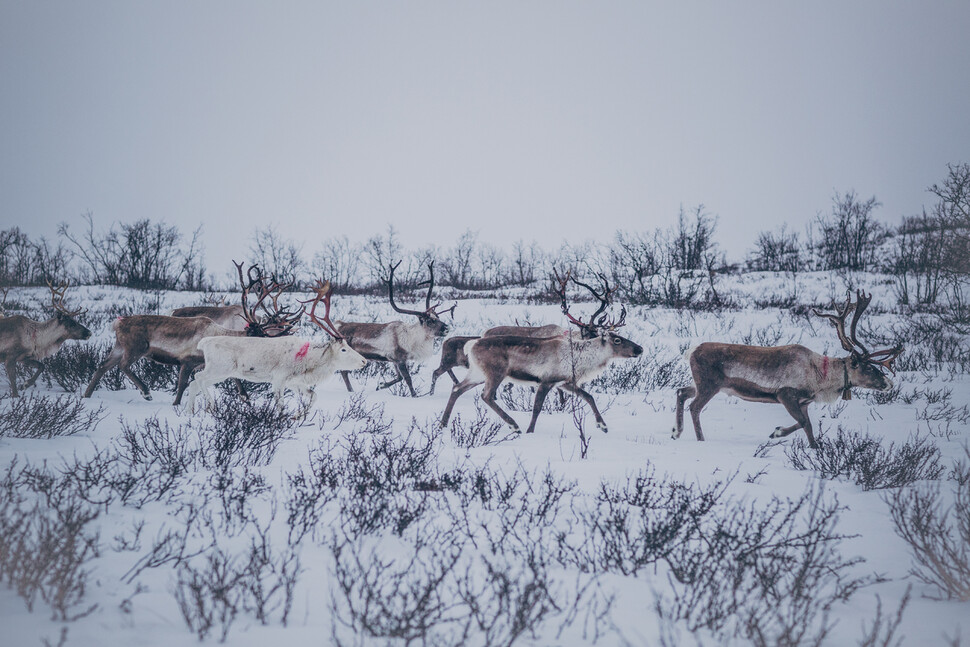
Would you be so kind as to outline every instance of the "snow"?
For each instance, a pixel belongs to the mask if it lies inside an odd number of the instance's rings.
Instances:
[[[676,387],[686,384],[687,369],[681,357],[686,348],[704,340],[773,344],[801,343],[819,352],[842,353],[828,323],[779,309],[750,306],[716,313],[674,311],[662,308],[629,307],[623,334],[645,347],[644,362],[673,361],[676,373],[670,384],[646,392],[593,392],[610,429],[608,435],[597,431],[587,411],[588,455],[584,459],[571,412],[542,413],[535,433],[487,447],[459,448],[444,434],[436,443],[441,473],[453,466],[484,467],[509,476],[519,470],[541,474],[548,471],[575,485],[575,502],[590,501],[604,482],[617,484],[653,468],[657,475],[700,485],[731,479],[725,495],[759,507],[775,497],[792,501],[815,487],[843,507],[836,530],[847,537],[838,546],[844,558],[864,557],[850,572],[857,577],[877,575],[877,580],[831,610],[835,625],[825,644],[856,644],[880,601],[885,614],[893,614],[909,585],[913,595],[899,631],[907,645],[945,644],[946,638],[970,632],[970,603],[934,599],[935,591],[911,575],[909,545],[895,533],[883,490],[864,491],[852,482],[820,479],[814,472],[794,470],[785,459],[784,447],[802,437],[800,430],[757,458],[754,453],[778,424],[791,424],[782,406],[750,403],[719,394],[703,411],[706,442],[696,442],[688,416],[682,438],[671,439]],[[162,532],[183,524],[191,504],[218,505],[218,499],[207,483],[212,471],[201,469],[187,476],[174,500],[150,502],[139,508],[114,502],[93,522],[100,535],[100,551],[88,566],[91,572],[82,607],[98,604],[92,614],[67,623],[52,620],[49,607],[37,600],[33,613],[6,584],[0,585],[0,621],[5,645],[56,644],[63,626],[68,627],[67,645],[194,645],[199,639],[184,623],[173,595],[177,575],[171,565],[143,570],[133,579],[126,576]],[[338,377],[319,386],[316,413],[283,442],[269,466],[232,469],[240,478],[245,471],[262,476],[270,489],[250,501],[255,518],[270,528],[274,548],[286,547],[286,475],[308,468],[313,452],[343,453],[356,423],[333,427],[336,412],[353,401]],[[325,541],[307,538],[299,545],[301,571],[286,627],[275,617],[266,625],[242,613],[229,630],[228,645],[329,645],[334,630],[335,558]],[[91,434],[41,440],[0,437],[0,471],[12,462],[52,468],[110,446],[122,433],[122,420],[132,423],[154,416],[175,426],[191,424],[193,417],[170,406],[171,393],[159,393],[148,403],[131,384],[124,391],[97,390],[88,407],[104,406],[105,418]],[[810,407],[810,416],[822,434],[840,427],[901,444],[918,431],[938,447],[946,469],[963,456],[970,428],[957,422],[943,435],[941,424],[920,419],[926,402],[873,404],[859,391],[849,403]],[[866,328],[884,331],[901,322],[886,277],[758,273],[724,279],[722,291],[738,303],[795,294],[799,303],[825,305],[845,294],[846,284],[865,286],[875,294]],[[663,593],[667,578],[651,566],[629,577],[611,573],[599,578],[599,587],[615,596],[611,630],[604,633],[598,645],[657,644],[664,628],[654,611],[654,592]],[[415,399],[374,389],[379,378],[354,376],[354,384],[368,406],[381,406],[391,425],[390,438],[405,437],[413,420],[418,429],[433,429],[449,397],[450,378],[442,376],[436,395],[427,396],[432,363],[416,370],[415,387],[422,396]],[[530,304],[512,297],[497,301],[482,297],[459,299],[450,334],[474,334],[490,326],[518,322],[566,324],[557,305]],[[902,391],[950,388],[954,407],[970,403],[969,376],[947,370],[901,373],[894,378]],[[335,296],[334,319],[387,320],[397,317],[380,298]],[[130,303],[133,310],[154,297],[116,288],[83,287],[74,295],[95,313],[109,304]],[[406,558],[403,540],[386,531],[375,534],[359,545],[364,557],[372,550],[389,560]],[[590,638],[574,627],[558,635],[556,622],[538,635],[523,634],[519,644],[588,644]],[[200,294],[161,293],[158,311],[200,302]],[[466,420],[476,418],[479,388],[458,400],[454,413]],[[43,301],[43,290],[12,290],[10,299]],[[326,513],[315,529],[322,538],[335,531],[333,514]],[[220,547],[245,546],[244,534],[220,537]],[[92,341],[111,341],[110,327],[105,319]],[[689,643],[694,641],[684,627],[665,628]],[[429,528],[444,521],[434,510],[425,518]],[[41,381],[34,394],[59,394]],[[362,644],[387,644],[389,640],[354,637]],[[561,582],[573,582],[579,572],[565,570]],[[510,412],[524,427],[528,412]],[[207,640],[218,641],[218,627]],[[489,422],[499,418],[485,409]],[[715,644],[702,633],[696,639]]]

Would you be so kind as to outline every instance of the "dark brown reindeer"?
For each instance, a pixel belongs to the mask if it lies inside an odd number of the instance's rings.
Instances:
[[[857,302],[852,305],[850,293],[843,307],[834,314],[825,314],[815,311],[816,315],[829,319],[835,327],[842,346],[851,355],[841,358],[829,358],[800,345],[764,347],[711,342],[699,344],[688,355],[695,386],[682,387],[677,393],[675,439],[682,434],[684,404],[687,399],[694,398],[690,405],[691,416],[697,440],[704,440],[700,420],[701,409],[721,390],[750,402],[781,403],[795,420],[796,424],[786,427],[776,427],[770,438],[784,437],[799,429],[804,429],[810,446],[817,447],[807,408],[813,402],[833,402],[841,395],[846,400],[850,399],[852,386],[886,391],[893,383],[882,371],[892,371],[892,363],[902,351],[900,347],[871,352],[856,338],[856,328],[859,320],[871,300],[871,296],[857,290]],[[849,334],[845,334],[845,320],[849,312],[854,310]]]
[[[429,285],[425,300],[425,310],[411,310],[398,307],[394,301],[394,273],[400,263],[389,266],[388,291],[391,306],[398,313],[416,316],[418,322],[409,324],[401,321],[394,321],[386,323],[363,323],[336,321],[335,325],[339,333],[345,337],[351,347],[369,360],[392,363],[398,374],[397,378],[379,385],[378,390],[392,386],[404,380],[412,397],[417,397],[406,362],[411,361],[419,362],[434,354],[434,342],[446,334],[448,327],[440,318],[446,313],[454,311],[455,306],[439,311],[440,303],[431,305],[434,282],[433,262],[428,265],[430,279],[419,285]],[[348,391],[353,391],[347,371],[342,373]]]
[[[534,338],[551,337],[561,334],[564,330],[561,326],[554,324],[539,326],[500,326],[491,328],[483,332],[481,336],[456,336],[445,339],[442,344],[441,357],[438,368],[433,372],[430,394],[434,395],[436,382],[439,377],[447,372],[454,384],[458,384],[459,380],[452,369],[459,367],[467,369],[469,365],[467,356],[464,351],[464,347],[467,342],[482,337],[508,335]]]
[[[102,366],[95,372],[84,393],[84,397],[90,397],[105,373],[116,366],[135,384],[146,400],[151,400],[152,396],[146,384],[131,371],[131,365],[143,356],[158,363],[180,366],[174,404],[179,405],[190,375],[205,362],[197,343],[204,338],[214,336],[238,336],[273,337],[289,334],[303,312],[302,308],[293,312],[280,308],[278,298],[286,287],[263,277],[256,267],[249,268],[249,282],[243,278],[242,263],[237,263],[242,293],[242,308],[245,325],[244,330],[232,329],[222,326],[203,316],[179,317],[160,315],[133,315],[116,319],[112,326],[116,336],[115,344]],[[256,302],[250,306],[247,297],[255,292]],[[261,317],[257,314],[261,309],[267,316]]]
[[[578,332],[564,332],[554,337],[536,338],[502,335],[469,341],[465,347],[470,367],[465,379],[454,387],[441,421],[441,426],[446,427],[456,401],[461,395],[478,385],[485,383],[482,398],[516,433],[520,431],[514,419],[500,407],[495,399],[498,387],[507,380],[537,387],[531,421],[526,433],[532,433],[545,398],[554,386],[582,396],[592,410],[599,428],[605,433],[607,427],[591,395],[580,387],[604,371],[612,359],[638,357],[643,351],[640,346],[614,332],[625,323],[625,308],[618,320],[608,319],[604,312],[609,304],[610,291],[608,286],[600,293],[574,279],[575,283],[588,289],[600,302],[600,306],[587,323],[569,314],[566,298],[566,279],[558,279],[562,309],[568,320],[579,328]]]
[[[4,362],[13,397],[20,397],[16,384],[16,364],[21,363],[34,368],[36,372],[23,384],[23,389],[27,389],[35,384],[44,367],[41,361],[57,352],[62,344],[68,340],[84,340],[91,337],[91,331],[76,321],[75,317],[82,313],[82,309],[68,310],[63,302],[67,286],[56,287],[48,282],[54,314],[52,318],[45,321],[36,321],[21,315],[0,317],[0,361]]]

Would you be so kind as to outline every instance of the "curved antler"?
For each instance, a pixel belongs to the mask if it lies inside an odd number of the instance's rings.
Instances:
[[[50,280],[45,280],[51,292],[51,296],[52,306],[54,310],[70,317],[75,317],[82,313],[85,309],[81,308],[72,311],[67,309],[64,303],[64,298],[69,285],[63,284],[56,287],[52,284]],[[6,298],[6,294],[4,294],[4,302]]]
[[[408,314],[418,316],[426,313],[427,311],[423,312],[415,310],[410,310],[398,307],[394,302],[393,289],[394,271],[400,266],[403,261],[403,259],[395,264],[389,265],[389,276],[388,280],[389,298],[390,304],[395,311],[404,314]],[[430,290],[428,298],[430,301]]]
[[[862,351],[863,356],[868,357],[869,353],[866,347],[857,340],[856,333],[857,324],[862,314],[868,306],[871,301],[872,297],[871,293],[867,295],[861,290],[857,290],[857,301],[850,328],[850,339],[852,343],[859,347]]]
[[[431,300],[434,283],[434,274],[433,269],[434,261],[431,261],[428,266],[430,278],[427,282],[429,285],[426,297],[426,312],[432,312]]]
[[[846,303],[841,308],[837,308],[837,315],[821,313],[817,310],[812,309],[816,315],[830,320],[834,325],[843,348],[851,353],[853,357],[871,364],[881,366],[894,374],[893,362],[904,350],[902,346],[870,352],[857,338],[857,325],[862,315],[872,300],[872,293],[867,294],[862,290],[856,290],[856,304],[851,303],[851,291],[847,291]],[[850,310],[854,310],[848,336],[845,331],[845,321]]]
[[[243,310],[243,317],[247,322],[247,335],[263,337],[272,337],[288,335],[304,313],[303,307],[296,311],[290,311],[280,307],[278,300],[284,290],[291,286],[292,282],[282,285],[274,279],[267,280],[256,264],[247,269],[248,285],[242,270],[243,263],[236,263],[233,259],[232,263],[236,266],[242,290],[241,299]],[[257,302],[251,307],[248,302],[248,296],[254,288],[258,290]],[[266,316],[262,319],[257,315],[257,309],[261,309]],[[272,309],[265,303],[269,297]]]
[[[835,327],[840,342],[843,348],[854,355],[858,355],[858,352],[853,345],[852,341],[848,338],[845,332],[845,320],[849,312],[852,308],[851,297],[851,293],[847,291],[847,296],[845,304],[842,308],[836,308],[836,314],[829,314],[813,309],[814,314],[823,318],[829,319]],[[856,322],[854,318],[853,324]]]
[[[329,281],[324,282],[319,279],[313,289],[316,295],[315,298],[305,301],[301,301],[304,306],[308,303],[313,303],[308,315],[314,323],[335,339],[342,339],[344,338],[337,330],[335,326],[330,319],[331,299],[333,292],[333,287]],[[322,319],[318,319],[315,313],[315,309],[322,299],[325,307],[325,312]]]

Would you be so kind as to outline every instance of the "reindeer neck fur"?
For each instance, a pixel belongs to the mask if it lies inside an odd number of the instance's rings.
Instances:
[[[394,322],[400,325],[395,328],[395,334],[399,347],[407,353],[410,360],[421,361],[434,354],[434,347],[435,337],[432,331],[420,323],[412,323]]]
[[[566,374],[574,377],[569,380],[579,385],[593,380],[606,370],[610,362],[615,356],[610,344],[608,337],[600,336],[589,339],[582,339],[580,335],[569,334],[563,335],[559,355],[560,363]]]
[[[28,349],[28,357],[38,360],[42,360],[54,354],[69,337],[67,330],[59,323],[56,317],[40,322],[28,319],[25,320],[23,345]]]

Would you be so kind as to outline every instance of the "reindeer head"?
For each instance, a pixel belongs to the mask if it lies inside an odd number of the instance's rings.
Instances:
[[[400,265],[402,260],[389,266],[389,275],[388,284],[390,304],[395,311],[402,314],[416,315],[421,326],[428,330],[435,337],[445,337],[449,327],[441,320],[441,316],[449,312],[453,313],[457,304],[445,310],[437,310],[443,304],[439,303],[431,305],[432,293],[434,285],[433,261],[428,265],[430,279],[418,285],[429,285],[425,300],[425,311],[403,309],[397,306],[394,301],[393,288],[394,272]]]
[[[625,325],[626,309],[622,305],[619,318],[609,317],[605,312],[611,302],[614,289],[610,287],[605,276],[599,274],[600,287],[599,291],[571,276],[569,271],[565,277],[560,277],[558,272],[554,272],[554,278],[559,284],[557,292],[560,298],[562,311],[569,321],[580,329],[581,338],[588,340],[599,338],[604,345],[608,344],[612,346],[614,355],[618,357],[636,357],[643,353],[642,347],[614,332]],[[601,303],[586,323],[569,312],[566,296],[566,286],[570,279],[577,285],[586,289]]]
[[[871,301],[872,295],[857,289],[857,301],[854,305],[851,301],[851,292],[847,292],[846,303],[840,308],[836,308],[836,314],[827,314],[814,310],[816,315],[830,320],[835,328],[842,347],[851,354],[846,361],[847,380],[851,385],[878,390],[886,390],[892,387],[892,381],[884,371],[895,374],[892,365],[894,361],[903,351],[902,346],[870,352],[857,338],[856,332],[858,322]],[[845,320],[851,310],[853,314],[848,336],[845,330]]]
[[[366,366],[366,359],[356,351],[351,348],[345,337],[341,335],[330,319],[331,301],[333,290],[331,283],[318,280],[314,289],[315,297],[310,300],[301,302],[305,307],[308,303],[312,304],[308,315],[311,321],[335,340],[327,347],[337,355],[338,359],[335,365],[336,370],[357,370]],[[321,301],[324,303],[325,311],[321,319],[316,316],[316,307]]]
[[[241,296],[243,311],[242,317],[247,321],[246,332],[247,336],[264,337],[276,337],[290,334],[305,311],[302,307],[296,311],[291,311],[281,307],[278,300],[284,291],[292,286],[292,282],[281,284],[274,278],[266,278],[257,265],[250,266],[247,271],[248,281],[244,276],[241,263],[233,261],[237,269],[242,291]],[[248,297],[255,293],[257,300],[251,307],[248,302]],[[257,311],[262,310],[262,317]]]
[[[81,308],[74,310],[68,310],[64,304],[64,298],[68,285],[61,285],[56,287],[49,281],[46,282],[51,292],[52,307],[54,311],[54,317],[67,333],[69,339],[81,340],[85,340],[91,337],[91,331],[81,324],[77,322],[75,318],[84,312]]]

